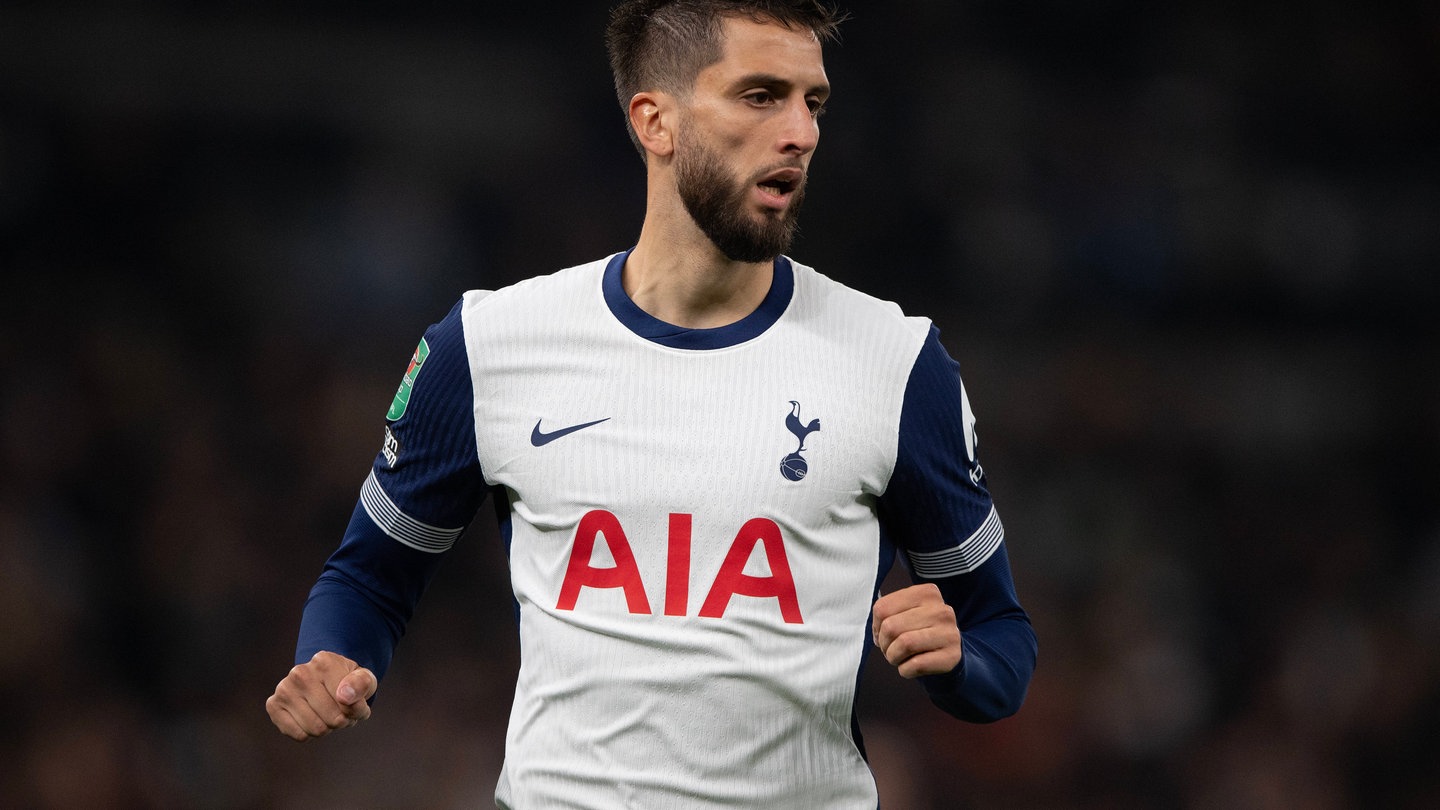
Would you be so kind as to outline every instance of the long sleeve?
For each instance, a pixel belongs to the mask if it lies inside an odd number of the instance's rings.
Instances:
[[[1006,550],[1003,525],[991,499],[977,453],[974,419],[957,365],[940,344],[938,330],[932,329],[912,368],[903,403],[896,468],[879,505],[884,537],[902,553],[915,582],[934,582],[955,612],[962,635],[962,660],[953,672],[921,679],[932,701],[946,712],[970,722],[990,722],[1014,714],[1023,702],[1035,664],[1038,644],[1028,616],[1018,600]]]
[[[362,486],[359,499],[338,549],[330,556],[308,598],[303,614],[295,656],[297,664],[306,660],[323,649],[350,657],[383,677],[415,607],[448,551],[473,517],[487,493],[476,454],[472,385],[460,316],[460,303],[444,319],[429,328],[418,346],[386,416],[382,448]]]

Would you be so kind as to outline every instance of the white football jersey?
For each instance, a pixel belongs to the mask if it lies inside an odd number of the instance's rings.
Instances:
[[[921,679],[933,702],[956,717],[985,723],[1016,711],[1034,666],[1035,636],[1014,594],[999,518],[984,483],[968,396],[932,325],[781,257],[764,303],[738,323],[714,329],[682,329],[640,311],[622,289],[622,254],[491,292],[471,292],[421,340],[387,415],[385,437],[340,548],[329,559],[306,604],[295,661],[323,650],[341,652],[382,676],[425,585],[486,496],[497,498],[519,618],[521,661],[496,804],[511,810],[558,808],[874,810],[878,798],[853,718],[856,686],[870,639],[870,611],[879,583],[902,551],[914,577],[937,584],[964,634],[962,664],[953,672]]]
[[[498,292],[466,294],[461,313],[472,376],[478,457],[488,485],[501,487],[509,499],[508,542],[513,591],[520,608],[521,665],[497,798],[501,807],[754,808],[876,808],[876,787],[851,735],[851,715],[879,564],[879,528],[874,507],[894,465],[903,388],[930,324],[793,263],[793,292],[779,317],[759,332],[715,349],[675,348],[641,336],[608,307],[603,290],[606,265],[620,256],[530,280]]]

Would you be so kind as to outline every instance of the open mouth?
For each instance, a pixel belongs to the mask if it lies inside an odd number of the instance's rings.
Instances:
[[[767,180],[761,181],[758,185],[763,189],[779,195],[785,195],[791,193],[798,186],[798,181],[773,178]]]
[[[781,199],[785,199],[798,189],[803,179],[803,172],[798,169],[782,169],[762,177],[756,184],[762,193],[768,196]]]

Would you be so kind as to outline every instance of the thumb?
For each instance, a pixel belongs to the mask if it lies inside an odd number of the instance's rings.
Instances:
[[[378,684],[377,680],[370,670],[361,667],[349,672],[340,682],[335,691],[336,700],[343,705],[352,705],[369,699],[376,691]]]

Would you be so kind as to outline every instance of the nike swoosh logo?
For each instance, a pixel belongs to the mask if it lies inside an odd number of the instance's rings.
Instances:
[[[562,428],[551,432],[542,432],[541,427],[542,420],[538,420],[531,433],[530,440],[533,446],[540,447],[577,431],[608,421],[610,417]]]

